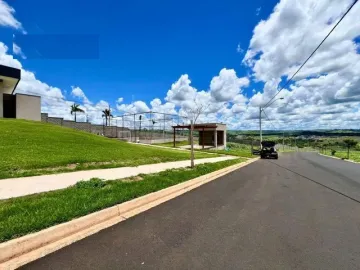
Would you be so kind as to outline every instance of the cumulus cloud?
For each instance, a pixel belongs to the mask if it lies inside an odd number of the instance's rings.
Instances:
[[[360,10],[360,5],[356,4],[350,12],[295,78],[288,88],[281,92],[278,97],[285,97],[285,103],[275,102],[268,114],[279,121],[278,126],[285,126],[290,125],[300,128],[309,128],[334,127],[338,124],[337,128],[353,125],[352,119],[357,117],[360,98],[359,85],[360,63],[359,46],[356,42],[356,38],[360,36],[360,21],[358,17]],[[250,44],[242,62],[252,70],[252,77],[257,81],[264,82],[264,89],[252,97],[249,104],[254,107],[263,105],[270,100],[279,89],[280,84],[294,73],[326,35],[353,1],[349,0],[333,1],[319,0],[307,0],[301,1],[281,0],[275,7],[271,15],[265,20],[260,21],[254,29]],[[322,111],[322,117],[317,116]],[[330,109],[335,105],[337,109]]]
[[[216,76],[211,80],[210,87],[211,96],[217,101],[222,102],[231,101],[236,95],[240,93],[242,87],[246,87],[249,85],[249,81],[248,77],[238,78],[234,69],[227,69],[223,68],[220,72],[218,76]]]
[[[191,86],[190,87],[191,81],[189,78],[188,74],[184,74],[174,83],[172,85],[170,90],[168,90],[165,100],[171,102],[175,104],[180,104],[185,101],[194,98],[196,94],[197,90]]]
[[[219,73],[219,75],[214,77],[210,82],[208,90],[199,90],[191,85],[191,81],[188,74],[181,75],[179,79],[173,83],[169,91],[168,89],[164,104],[160,98],[156,98],[151,101],[149,105],[143,102],[138,101],[128,104],[118,104],[117,109],[124,113],[140,113],[148,111],[180,115],[183,119],[180,121],[189,121],[189,119],[194,119],[197,112],[202,111],[196,122],[221,122],[232,121],[236,122],[239,115],[244,113],[248,99],[242,93],[242,88],[246,87],[249,83],[249,79],[245,77],[239,78],[234,70],[224,68]]]

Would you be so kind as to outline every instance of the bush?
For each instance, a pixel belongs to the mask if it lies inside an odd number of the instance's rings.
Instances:
[[[331,150],[331,154],[333,157],[336,153],[336,150]]]
[[[80,181],[75,184],[75,187],[79,189],[94,189],[98,188],[99,189],[105,186],[106,186],[106,182],[98,178],[93,178],[88,181]]]

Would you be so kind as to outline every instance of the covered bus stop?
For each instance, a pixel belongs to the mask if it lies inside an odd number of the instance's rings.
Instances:
[[[218,123],[206,123],[202,124],[193,124],[193,130],[199,132],[199,146],[203,149],[208,148],[222,149],[226,148],[226,124]],[[173,147],[176,147],[176,131],[178,130],[185,129],[190,130],[192,125],[175,125],[177,126],[172,126],[173,130]]]

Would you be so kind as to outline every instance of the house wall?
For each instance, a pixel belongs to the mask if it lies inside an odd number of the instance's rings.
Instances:
[[[24,119],[28,120],[41,121],[41,98],[38,96],[25,95],[21,94],[16,94],[16,118],[19,119]]]
[[[204,141],[204,145],[210,146],[214,146],[214,130],[209,130],[211,131],[199,131],[199,145],[202,146]]]
[[[217,145],[220,146],[224,145],[224,131],[220,130],[221,131],[216,131],[217,133]]]

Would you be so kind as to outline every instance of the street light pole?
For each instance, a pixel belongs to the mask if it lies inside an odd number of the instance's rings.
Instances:
[[[277,99],[276,99],[271,102],[271,103],[266,106],[262,108],[263,107],[259,106],[259,123],[260,139],[260,149],[262,146],[262,119],[262,110],[271,105],[276,101],[279,100],[283,100],[284,98],[282,97]]]

